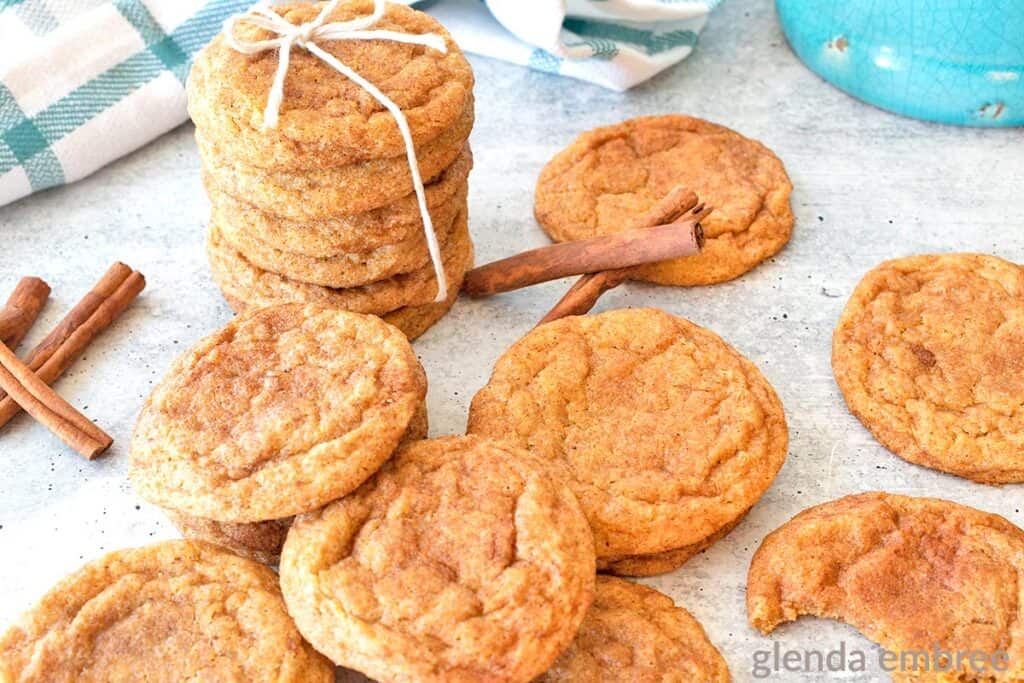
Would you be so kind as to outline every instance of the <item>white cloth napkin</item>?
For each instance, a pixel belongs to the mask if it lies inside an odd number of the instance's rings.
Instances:
[[[186,121],[184,85],[192,56],[218,32],[226,16],[249,9],[253,0],[0,0],[0,206],[39,190],[77,180]],[[450,30],[463,49],[555,74],[570,76],[618,90],[626,90],[689,55],[710,11],[718,0],[403,0],[435,15]]]

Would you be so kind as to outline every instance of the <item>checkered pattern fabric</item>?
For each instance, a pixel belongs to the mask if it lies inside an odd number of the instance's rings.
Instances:
[[[0,0],[0,206],[33,192],[79,179],[180,124],[186,117],[184,83],[192,56],[219,31],[225,17],[250,8],[254,0]],[[463,49],[548,72],[582,79],[610,88],[625,90],[688,56],[709,13],[717,0],[435,0],[421,4],[451,30]]]
[[[42,189],[72,181],[133,150],[185,120],[184,84],[191,56],[217,33],[225,17],[249,7],[251,0],[118,0],[103,2],[92,0],[0,0],[0,40],[5,58],[0,80],[0,205]]]

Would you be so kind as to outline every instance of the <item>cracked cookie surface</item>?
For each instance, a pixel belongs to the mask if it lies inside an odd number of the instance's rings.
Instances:
[[[686,610],[676,606],[669,597],[653,589],[621,579],[599,576],[596,583],[595,598],[574,641],[537,683],[553,683],[583,681],[598,681],[610,683],[683,683],[693,681],[708,683],[729,683],[730,677],[726,662],[708,638],[699,622]]]
[[[190,539],[209,542],[224,547],[241,556],[270,565],[278,565],[280,558],[280,553],[294,517],[246,523],[220,522],[184,514],[169,509],[164,511],[183,537]],[[426,404],[422,403],[414,415],[399,445],[427,438],[429,428]]]
[[[304,642],[287,613],[273,570],[205,543],[170,541],[145,547],[113,552],[64,578],[0,638],[0,679],[25,683],[85,683],[107,681],[147,681],[151,683],[172,683],[176,681],[243,681],[286,683],[327,683],[334,680],[333,666]]]
[[[989,671],[987,677],[964,670],[963,675],[910,672],[894,675],[895,681],[1020,681],[1024,676],[1024,532],[1001,517],[943,500],[872,492],[847,497],[806,510],[767,536],[751,562],[747,593],[748,618],[753,626],[766,633],[803,615],[840,619],[891,651],[932,650],[937,643],[942,650],[1009,654],[1007,671]]]
[[[528,681],[543,672],[571,642],[593,597],[595,561],[591,536],[578,502],[549,464],[517,448],[479,437],[468,436],[419,441],[404,448],[357,491],[317,512],[298,517],[287,537],[281,560],[281,584],[289,610],[306,639],[336,663],[383,681]]]
[[[369,93],[304,49],[292,49],[277,128],[263,130],[263,112],[278,63],[277,49],[247,56],[228,47],[220,34],[197,55],[187,83],[189,114],[198,127],[210,131],[230,145],[230,155],[254,166],[284,170],[331,167],[404,154],[405,146],[393,117]],[[433,33],[443,36],[448,52],[386,40],[323,41],[317,44],[380,89],[402,109],[417,148],[431,142],[454,123],[472,97],[473,77],[471,67],[446,30],[429,15],[391,2],[374,29],[414,34]],[[279,5],[273,9],[296,26],[314,19],[324,3],[297,2]],[[371,14],[375,4],[369,0],[353,0],[339,4],[327,22],[345,21]],[[237,36],[246,40],[268,39],[272,34],[242,22],[237,28]]]
[[[978,254],[920,255],[886,262],[866,274],[848,302],[833,335],[832,364],[836,379],[850,409],[886,448],[910,462],[986,483],[1024,482],[1024,268],[994,256]]]
[[[789,240],[795,220],[790,205],[791,184],[781,161],[766,147],[723,126],[679,114],[638,118],[585,132],[547,164],[539,177],[535,197],[535,214],[542,227],[556,241],[578,240],[624,230],[635,216],[643,213],[679,184],[693,191],[714,211],[702,223],[706,242],[701,254],[639,267],[634,278],[669,285],[700,285],[732,280],[778,252]]]
[[[132,441],[130,478],[137,493],[154,504],[200,517],[226,522],[254,522],[281,518],[315,509],[355,489],[393,453],[426,395],[426,376],[403,333],[374,316],[355,314],[313,304],[286,304],[240,316],[178,358],[142,408]]]
[[[564,468],[593,529],[598,558],[659,553],[699,543],[739,519],[768,488],[786,457],[788,436],[782,404],[759,370],[715,334],[690,322],[655,309],[631,309],[561,319],[538,327],[514,344],[497,362],[487,385],[476,394],[469,409],[468,432],[506,440]]]

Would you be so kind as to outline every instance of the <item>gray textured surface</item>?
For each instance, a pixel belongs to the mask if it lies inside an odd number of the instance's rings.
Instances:
[[[785,648],[870,646],[847,627],[809,620],[781,629],[770,641],[755,634],[745,623],[744,587],[747,565],[762,536],[805,507],[851,492],[878,488],[915,495],[937,495],[1001,514],[1024,526],[1024,486],[986,487],[909,465],[882,449],[847,411],[832,378],[829,362],[831,329],[848,295],[864,271],[886,258],[923,252],[973,249],[1024,262],[1024,139],[1019,130],[973,130],[937,126],[901,119],[856,102],[823,83],[800,65],[784,43],[769,0],[730,0],[715,14],[694,58],[625,96],[488,60],[476,59],[478,122],[473,137],[477,166],[472,178],[471,221],[480,263],[547,242],[532,218],[532,186],[545,161],[583,129],[636,115],[679,111],[709,118],[761,140],[781,155],[793,179],[797,224],[792,242],[778,257],[736,282],[710,288],[675,289],[631,284],[604,297],[598,309],[653,304],[716,330],[761,367],[785,403],[792,438],[789,459],[772,489],[735,532],[676,573],[652,581],[697,615],[725,655],[737,681],[751,680],[752,653],[777,641]],[[112,452],[88,464],[23,416],[0,434],[0,626],[9,622],[61,576],[109,550],[175,536],[160,512],[134,497],[125,481],[126,452],[135,413],[178,352],[231,318],[207,272],[202,246],[206,208],[190,126],[185,126],[85,181],[0,208],[0,291],[5,296],[21,273],[41,275],[54,286],[54,296],[28,342],[38,340],[116,258],[146,273],[150,288],[119,323],[106,332],[58,385],[62,394],[115,435]],[[433,435],[463,431],[470,396],[485,382],[495,358],[534,324],[569,285],[559,282],[483,301],[461,301],[447,318],[416,344],[431,381],[429,404]],[[812,680],[789,673],[785,680]]]

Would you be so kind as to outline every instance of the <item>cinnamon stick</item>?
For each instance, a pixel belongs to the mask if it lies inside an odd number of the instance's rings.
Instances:
[[[603,293],[621,284],[632,276],[633,268],[623,268],[599,273],[587,274],[578,279],[563,297],[541,320],[538,325],[571,315],[582,315],[590,311]],[[711,209],[702,205],[689,206],[679,220],[692,221],[699,227],[700,221],[710,213]],[[650,211],[639,217],[636,221],[651,220],[660,220],[662,215],[659,211],[661,203],[659,202],[654,211]],[[701,230],[701,243],[703,238]]]
[[[463,289],[472,297],[482,297],[568,276],[623,268],[695,254],[700,250],[700,235],[694,222],[660,225],[653,227],[628,230],[600,237],[557,244],[532,250],[473,269],[467,274]]]
[[[14,354],[7,346],[0,344],[0,386],[9,394],[8,398],[14,400],[37,420],[75,450],[88,459],[92,459],[110,447],[114,440],[53,391]]]
[[[12,349],[16,349],[37,318],[50,294],[50,287],[40,278],[28,276],[22,278],[8,299],[3,309],[0,309],[0,343],[5,344]]]
[[[27,357],[25,363],[42,382],[49,384],[56,380],[74,361],[95,337],[113,322],[145,287],[145,279],[141,274],[122,263],[115,263],[58,325]],[[0,394],[0,428],[11,420],[20,410],[18,402]]]

